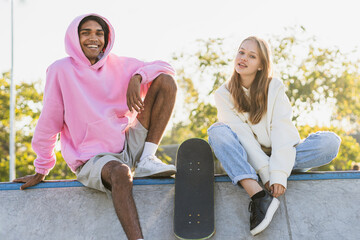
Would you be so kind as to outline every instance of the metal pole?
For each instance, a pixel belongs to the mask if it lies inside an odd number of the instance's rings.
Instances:
[[[11,0],[11,71],[10,80],[11,80],[10,87],[10,135],[9,152],[10,156],[9,169],[9,180],[11,181],[16,178],[15,165],[15,112],[15,101],[16,97],[15,88],[15,83],[13,77],[14,70],[13,66],[14,60],[14,36],[13,31],[14,33],[13,27],[14,29],[13,16],[13,0]]]

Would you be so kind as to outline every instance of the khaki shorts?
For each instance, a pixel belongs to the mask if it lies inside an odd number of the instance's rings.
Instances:
[[[143,151],[144,146],[148,131],[144,128],[140,122],[136,119],[133,124],[133,125],[128,128],[125,133],[126,135],[124,149],[121,153],[101,153],[93,157],[89,160],[83,165],[77,168],[76,172],[77,180],[87,187],[96,189],[105,192],[109,194],[111,192],[107,189],[106,189],[102,182],[101,175],[101,171],[105,164],[111,161],[119,161],[119,162],[127,165],[132,170],[134,169],[135,165],[139,160]]]

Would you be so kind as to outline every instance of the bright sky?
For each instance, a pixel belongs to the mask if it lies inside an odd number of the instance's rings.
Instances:
[[[14,67],[16,79],[29,81],[44,78],[46,69],[53,61],[66,56],[64,49],[64,35],[68,25],[76,16],[86,13],[95,12],[107,17],[115,28],[116,32],[116,40],[113,52],[121,55],[134,57],[149,61],[157,59],[168,60],[173,52],[180,51],[198,38],[219,37],[232,38],[239,41],[250,35],[257,35],[265,38],[274,34],[282,34],[285,26],[303,25],[310,34],[317,36],[320,42],[327,46],[338,46],[344,51],[349,51],[360,46],[360,32],[358,28],[360,21],[360,2],[356,0],[345,0],[341,1],[327,0],[249,0],[245,1],[241,0],[183,0],[179,1],[165,0],[138,0],[134,1],[124,0],[59,0],[55,1],[43,0],[14,0],[14,25],[15,53]],[[10,20],[11,0],[0,0],[0,22],[1,26],[0,49],[1,54],[0,63],[0,73],[9,70],[11,65]]]
[[[360,0],[345,0],[341,1],[329,0],[231,0],[183,0],[179,1],[165,0],[137,0],[133,1],[125,0],[51,0],[14,0],[14,76],[17,81],[32,81],[45,78],[46,67],[56,60],[66,56],[64,48],[64,36],[68,25],[78,15],[94,12],[107,17],[114,27],[116,32],[116,38],[113,53],[120,55],[134,57],[148,61],[159,59],[170,61],[172,53],[183,51],[197,39],[205,39],[211,37],[222,37],[234,40],[234,50],[242,40],[249,35],[256,35],[266,39],[270,36],[284,34],[284,27],[299,25],[305,26],[310,35],[315,35],[320,43],[326,47],[338,46],[344,53],[360,47],[360,32],[358,28],[360,21]],[[11,64],[11,0],[0,0],[0,22],[1,26],[0,49],[1,54],[0,63],[0,73],[10,70]]]

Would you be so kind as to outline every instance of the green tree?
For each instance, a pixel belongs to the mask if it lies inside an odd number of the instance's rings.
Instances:
[[[33,152],[29,151],[32,134],[32,129],[34,128],[35,120],[39,117],[40,107],[39,102],[41,102],[42,96],[36,89],[38,83],[23,83],[16,86],[16,106],[15,110],[16,132],[15,140],[16,144],[15,146],[16,150],[16,171],[18,175],[26,174],[31,172],[33,167],[29,164],[35,157]],[[9,181],[9,124],[10,84],[10,72],[2,73],[0,80],[0,111],[1,119],[0,126],[1,132],[0,139],[1,143],[0,156],[0,181]]]
[[[217,120],[217,112],[209,97],[220,85],[228,79],[230,70],[229,66],[232,61],[233,54],[228,52],[225,48],[224,39],[220,38],[211,38],[207,40],[198,40],[195,54],[191,53],[181,53],[173,56],[173,64],[177,70],[177,80],[179,87],[180,97],[184,98],[183,108],[182,111],[190,113],[189,118],[189,122],[185,121],[174,125],[175,131],[172,130],[170,134],[175,138],[170,142],[175,142],[180,143],[188,137],[197,137],[206,138],[207,134],[207,128]],[[176,131],[177,135],[173,135]],[[175,110],[175,116],[177,114]]]
[[[190,129],[190,125],[181,121],[177,123],[176,123],[172,126],[171,130],[166,133],[163,138],[161,142],[162,145],[179,144],[186,140],[187,139],[195,137],[195,135]]]
[[[284,82],[287,87],[287,93],[294,108],[294,120],[296,121],[300,114],[312,112],[317,104],[327,104],[332,112],[332,121],[335,123],[345,119],[347,124],[352,126],[353,131],[359,129],[360,119],[356,116],[360,116],[360,77],[359,66],[360,60],[350,60],[348,54],[344,54],[337,47],[325,48],[318,45],[315,37],[309,37],[304,28],[288,28],[289,36],[275,36],[269,40],[270,44],[273,48],[273,58],[274,64]]]
[[[31,147],[31,142],[34,130],[42,108],[42,93],[40,90],[40,81],[32,83],[21,83],[16,86],[16,106],[15,110],[16,130],[15,144],[16,154],[16,176],[23,176],[31,174],[34,174],[34,170],[33,161],[35,160],[36,156]],[[9,127],[10,79],[10,73],[7,72],[2,74],[0,81],[0,114],[1,118],[0,125],[0,181],[9,181]],[[46,179],[55,179],[74,178],[75,176],[67,166],[62,157],[60,152],[56,152],[57,158],[58,159],[57,164]]]

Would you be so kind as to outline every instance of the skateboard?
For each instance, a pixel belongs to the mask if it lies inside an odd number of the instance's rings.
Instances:
[[[214,163],[212,151],[208,143],[204,140],[197,138],[192,138],[183,142],[178,149],[176,162],[177,172],[175,178],[175,196],[174,219],[174,233],[177,238],[182,239],[205,239],[209,238],[215,233],[214,218]]]

